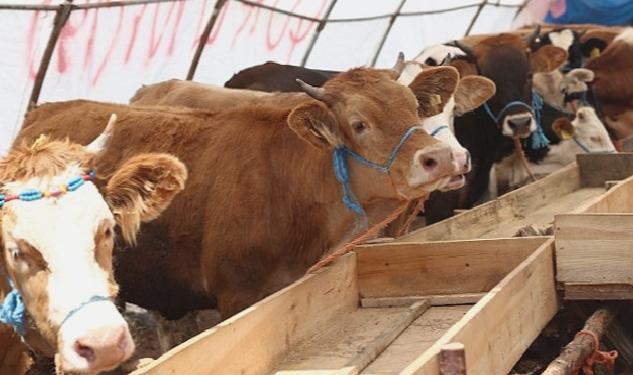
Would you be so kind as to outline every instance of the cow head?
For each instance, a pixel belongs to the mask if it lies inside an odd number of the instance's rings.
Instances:
[[[375,191],[373,196],[389,198],[416,198],[429,193],[446,183],[455,170],[450,147],[431,137],[422,127],[422,119],[440,113],[455,91],[459,76],[453,67],[444,67],[422,72],[407,86],[398,83],[397,79],[404,66],[401,60],[395,70],[383,70],[358,68],[342,73],[326,82],[322,89],[303,84],[304,91],[316,100],[306,102],[293,109],[288,118],[289,126],[302,138],[315,146],[330,150],[345,147],[375,164],[385,165],[393,154],[394,158],[388,174],[394,184],[380,184],[381,191]],[[350,160],[352,179],[365,179],[364,187],[375,186],[376,176],[367,172],[371,169]]]
[[[572,121],[574,142],[579,149],[578,153],[613,153],[617,151],[605,127],[598,117],[593,107],[586,106],[578,109],[574,121]]]
[[[536,124],[529,107],[532,103],[532,74],[539,72],[549,72],[559,67],[566,61],[567,53],[561,48],[549,45],[542,47],[533,53],[529,47],[533,34],[526,38],[513,34],[499,34],[480,41],[471,48],[463,44],[458,44],[466,53],[465,59],[482,75],[492,80],[496,86],[496,94],[487,102],[488,114],[497,125],[504,136],[525,138],[536,129]]]
[[[2,243],[0,267],[4,268],[25,303],[27,312],[39,332],[57,352],[55,358],[58,369],[66,373],[96,373],[114,368],[130,357],[135,348],[127,326],[112,300],[117,295],[118,287],[114,279],[112,258],[114,227],[118,224],[127,242],[133,242],[140,223],[154,219],[167,207],[176,193],[183,189],[187,173],[185,166],[177,159],[167,154],[143,154],[130,158],[109,179],[102,195],[89,174],[99,154],[103,151],[112,132],[113,119],[103,133],[86,147],[66,141],[55,141],[42,137],[31,146],[23,144],[15,147],[0,161],[0,177],[2,193],[6,202],[1,209]],[[41,194],[41,198],[32,200],[14,196],[21,194],[26,198]]]
[[[470,152],[461,145],[455,136],[454,119],[479,107],[493,96],[495,92],[495,86],[492,81],[484,77],[476,75],[471,75],[460,79],[454,94],[445,105],[441,113],[423,120],[423,125],[426,131],[431,134],[437,139],[447,144],[451,147],[457,174],[451,177],[446,186],[439,188],[443,191],[455,190],[464,186],[465,182],[464,174],[470,172],[471,168]],[[416,61],[409,61],[397,81],[403,84],[408,84],[424,69],[433,69],[435,68],[424,67]]]

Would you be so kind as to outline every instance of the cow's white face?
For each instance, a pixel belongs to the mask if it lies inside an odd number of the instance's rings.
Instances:
[[[572,123],[574,130],[574,136],[578,142],[582,143],[591,153],[613,153],[617,151],[605,127],[598,117],[593,107],[580,107],[576,113],[576,117]],[[579,150],[575,153],[586,153],[576,142],[573,142]]]
[[[7,197],[30,191],[50,192],[39,199],[28,201],[8,197],[0,210],[1,219],[2,247],[0,251],[0,266],[4,266],[15,287],[22,297],[28,313],[34,322],[37,330],[57,353],[55,357],[57,369],[62,372],[76,374],[97,373],[114,368],[130,357],[135,348],[128,327],[112,301],[117,294],[118,287],[114,279],[112,257],[115,224],[119,227],[125,240],[132,245],[141,223],[153,220],[161,214],[178,192],[182,190],[187,176],[186,167],[176,158],[170,155],[149,153],[136,155],[124,161],[110,176],[101,193],[90,179],[81,180],[83,184],[65,192],[72,181],[86,174],[88,165],[93,165],[113,134],[113,126],[116,116],[112,117],[104,133],[86,147],[65,141],[50,141],[45,137],[30,146],[23,144],[14,147],[0,162],[0,191]]]
[[[45,329],[55,336],[62,366],[66,371],[76,373],[91,372],[111,369],[130,357],[135,348],[127,324],[111,300],[103,300],[83,305],[94,297],[115,297],[117,290],[112,273],[112,255],[114,218],[105,200],[91,181],[85,181],[82,187],[55,198],[46,198],[28,202],[18,200],[7,202],[3,209],[2,232],[6,253],[6,261],[38,327]],[[79,165],[71,165],[61,174],[49,177],[36,177],[25,181],[4,183],[5,194],[17,194],[29,190],[47,191],[66,184],[73,178],[85,173]]]
[[[443,186],[438,189],[444,191],[458,189],[464,186],[465,180],[463,174],[470,171],[470,159],[468,151],[459,143],[455,136],[454,127],[455,109],[456,105],[455,100],[455,95],[452,95],[443,108],[442,112],[434,116],[426,118],[422,121],[423,128],[436,139],[450,146],[453,156],[454,170],[458,172]],[[408,85],[423,69],[417,62],[408,62],[398,79],[398,82],[404,85]]]

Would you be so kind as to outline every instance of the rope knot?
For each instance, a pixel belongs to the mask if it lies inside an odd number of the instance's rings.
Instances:
[[[584,375],[594,375],[593,368],[594,364],[603,364],[610,368],[614,367],[615,361],[618,357],[618,353],[616,350],[608,351],[600,351],[600,343],[598,338],[596,334],[591,330],[583,329],[577,333],[576,337],[583,335],[589,336],[592,340],[594,349],[593,353],[589,356],[583,365],[581,370]]]

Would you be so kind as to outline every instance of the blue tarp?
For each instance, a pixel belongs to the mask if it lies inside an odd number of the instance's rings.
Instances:
[[[565,24],[568,23],[591,23],[607,25],[633,25],[633,0],[566,0],[566,6],[565,13],[555,19],[549,11],[545,21],[549,23]]]

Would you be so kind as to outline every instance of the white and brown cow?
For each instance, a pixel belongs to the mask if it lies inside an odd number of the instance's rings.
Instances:
[[[135,349],[127,324],[112,301],[118,294],[118,286],[114,278],[112,256],[115,225],[119,226],[125,240],[133,244],[140,224],[158,217],[184,185],[187,174],[186,167],[176,158],[166,154],[139,154],[127,160],[109,178],[101,192],[97,185],[100,176],[95,177],[89,172],[106,147],[113,129],[114,115],[107,129],[88,146],[42,137],[32,144],[22,143],[14,147],[0,162],[0,184],[4,203],[1,209],[2,243],[0,266],[6,273],[24,301],[32,326],[54,351],[58,372],[77,374],[96,373],[114,368],[130,357]]]

